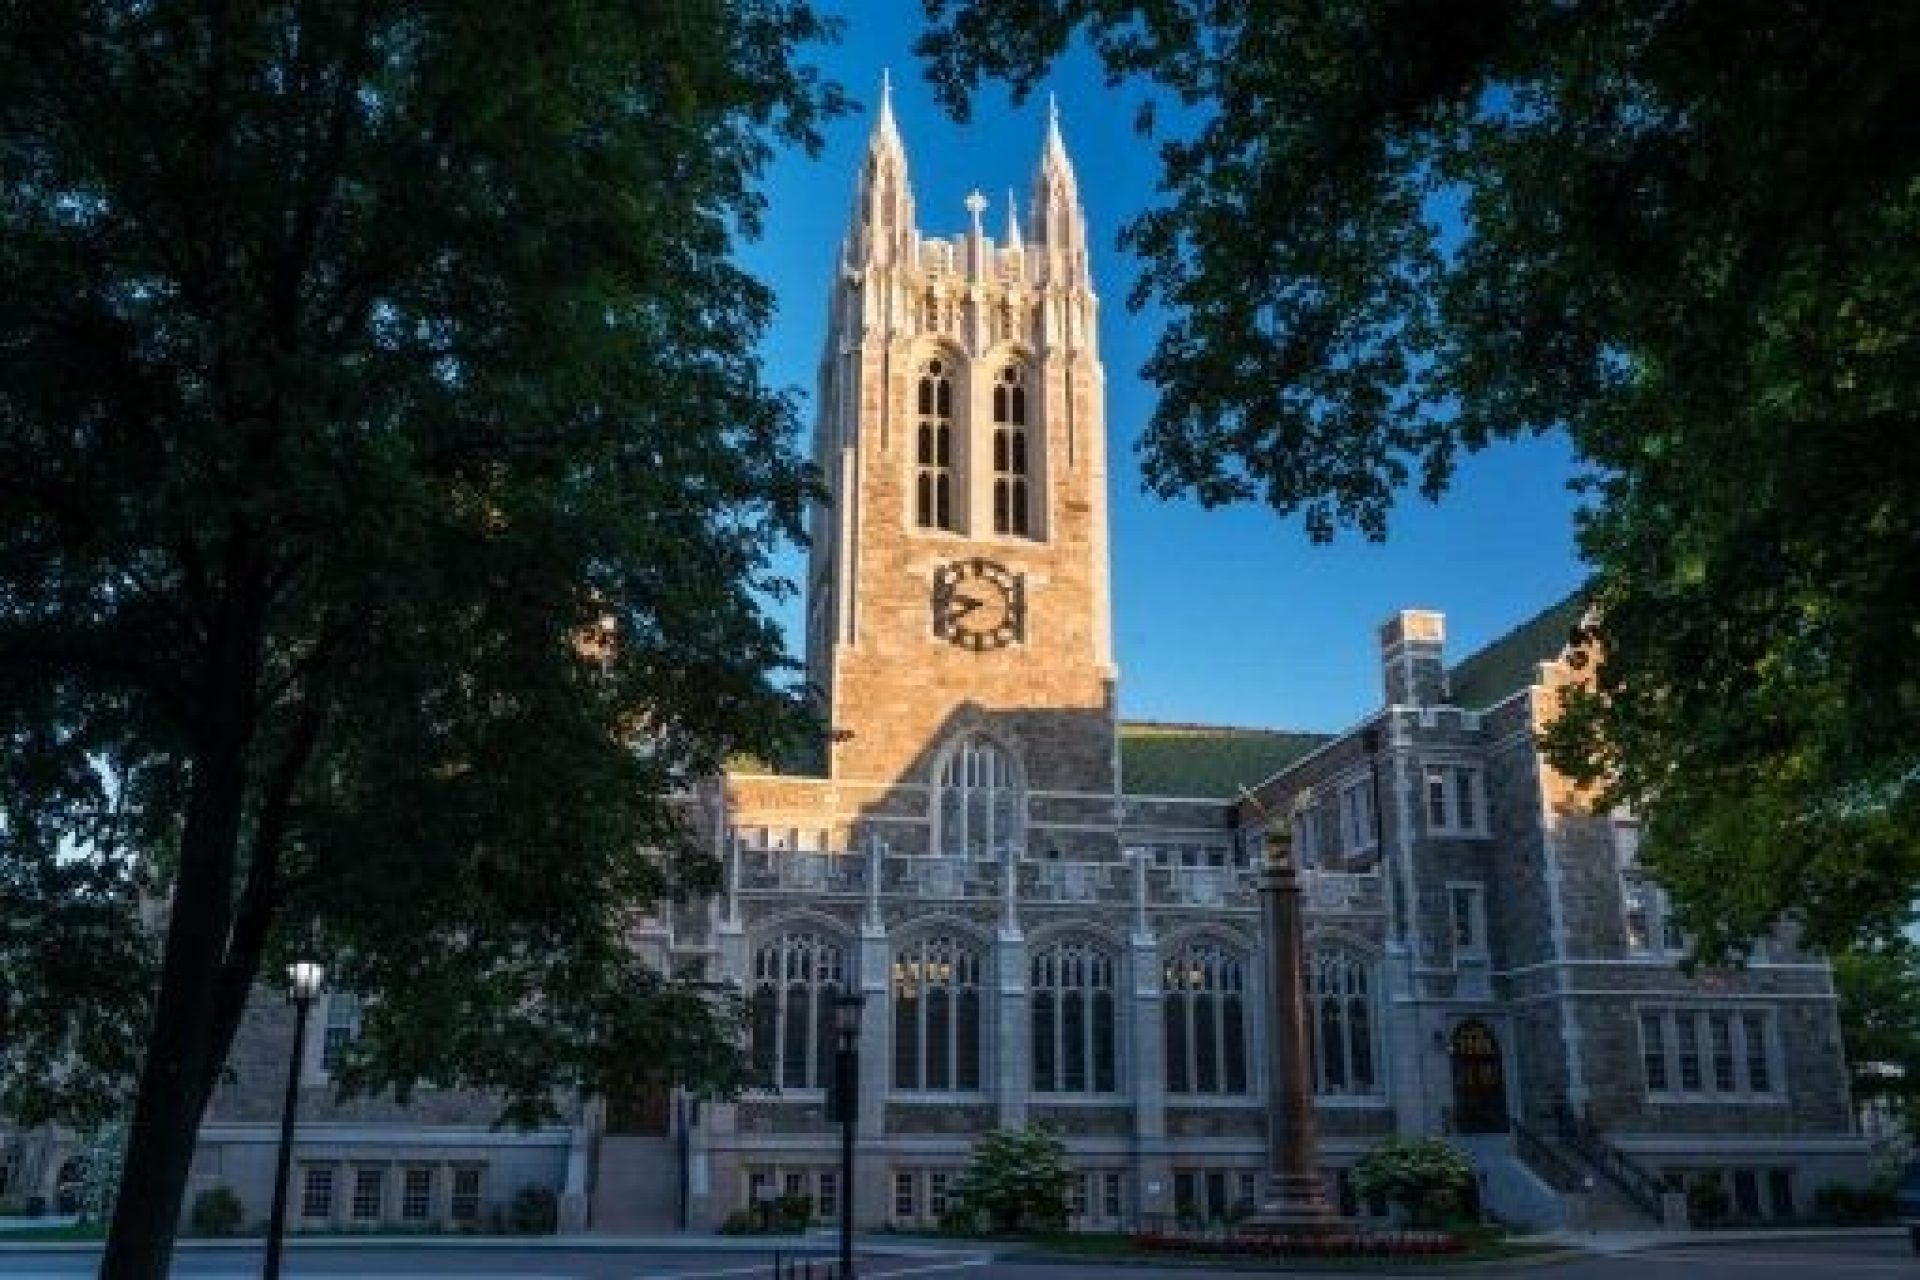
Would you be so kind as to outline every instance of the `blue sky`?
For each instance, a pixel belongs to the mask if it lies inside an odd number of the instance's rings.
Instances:
[[[1121,669],[1120,707],[1125,718],[1331,730],[1355,722],[1380,700],[1374,628],[1399,607],[1437,608],[1448,616],[1448,657],[1458,660],[1560,598],[1583,578],[1572,544],[1571,454],[1559,438],[1505,445],[1465,460],[1449,494],[1436,506],[1409,492],[1397,506],[1387,543],[1375,545],[1350,534],[1324,547],[1310,543],[1300,525],[1257,506],[1203,511],[1195,502],[1162,500],[1143,494],[1136,443],[1154,404],[1154,390],[1138,376],[1158,332],[1155,318],[1124,306],[1139,265],[1115,245],[1120,228],[1154,200],[1155,158],[1130,127],[1138,91],[1108,89],[1093,59],[1075,55],[1050,78],[1086,208],[1102,309],[1100,338],[1107,375],[1115,645]],[[821,5],[847,19],[842,43],[816,52],[819,65],[869,108],[876,101],[883,70],[889,69],[920,222],[929,234],[950,235],[966,226],[965,197],[976,186],[994,202],[989,224],[999,233],[1009,187],[1025,206],[1045,127],[1045,97],[1015,109],[997,86],[979,95],[970,124],[959,127],[936,108],[909,47],[920,26],[919,5],[901,0],[846,0]],[[764,348],[769,378],[806,396],[808,421],[828,286],[871,113],[837,121],[819,160],[797,152],[781,157],[768,174],[766,234],[743,257],[778,294],[779,312]],[[799,651],[801,607],[793,601],[775,611]],[[789,576],[803,581],[797,552]]]

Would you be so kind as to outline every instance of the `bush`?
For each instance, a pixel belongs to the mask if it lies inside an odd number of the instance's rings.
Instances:
[[[1892,1187],[1884,1185],[1857,1186],[1835,1183],[1821,1186],[1815,1193],[1814,1204],[1819,1216],[1840,1225],[1873,1225],[1889,1220],[1896,1214],[1896,1196]]]
[[[203,1190],[194,1199],[190,1215],[190,1223],[193,1233],[200,1236],[218,1237],[231,1235],[239,1229],[244,1219],[244,1208],[238,1196],[229,1188],[222,1185]]]
[[[717,1233],[724,1235],[749,1235],[757,1233],[753,1215],[746,1209],[731,1211],[717,1228]]]
[[[1714,1225],[1727,1220],[1731,1211],[1731,1201],[1719,1177],[1700,1175],[1692,1179],[1687,1185],[1685,1193],[1690,1224],[1699,1227]]]
[[[774,1202],[773,1216],[778,1229],[783,1232],[792,1233],[805,1231],[813,1221],[813,1201],[811,1197],[800,1193],[783,1194]]]
[[[515,1235],[540,1235],[553,1234],[558,1228],[558,1200],[555,1192],[547,1187],[527,1186],[517,1192],[510,1203],[506,1223]]]
[[[974,1146],[971,1163],[949,1189],[950,1216],[976,1230],[983,1220],[994,1233],[1064,1230],[1068,1219],[1067,1192],[1073,1176],[1062,1141],[1043,1127],[1030,1125],[1021,1130],[998,1130],[986,1135]]]
[[[1391,1137],[1370,1150],[1353,1168],[1352,1178],[1357,1193],[1364,1198],[1382,1197],[1401,1206],[1414,1226],[1435,1226],[1459,1214],[1474,1186],[1473,1167],[1461,1152],[1441,1140],[1429,1138],[1409,1140]]]

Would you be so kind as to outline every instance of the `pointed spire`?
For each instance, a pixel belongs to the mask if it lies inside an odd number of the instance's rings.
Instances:
[[[1060,126],[1060,112],[1056,96],[1050,91],[1048,97],[1048,120],[1043,163],[1055,163],[1064,168],[1071,170]]]
[[[1022,248],[1023,242],[1019,223],[1017,202],[1013,189],[1008,188],[1008,197],[1006,246],[1016,250]]]
[[[881,94],[873,131],[869,142],[870,148],[882,146],[895,150],[903,149],[892,108],[890,68],[883,68]]]

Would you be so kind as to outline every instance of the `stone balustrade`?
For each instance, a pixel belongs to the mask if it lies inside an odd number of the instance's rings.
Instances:
[[[870,877],[878,866],[881,898],[988,900],[1005,898],[1009,888],[1004,858],[1014,858],[1013,892],[1021,902],[1130,904],[1149,908],[1251,911],[1257,908],[1257,870],[1242,866],[1146,865],[1142,874],[1137,857],[1102,861],[1070,861],[1030,858],[1018,851],[991,858],[960,858],[865,851],[814,851],[737,847],[734,886],[745,895],[803,892],[830,895],[870,896]],[[1380,873],[1307,870],[1300,877],[1306,911],[1316,915],[1369,915],[1385,910]]]

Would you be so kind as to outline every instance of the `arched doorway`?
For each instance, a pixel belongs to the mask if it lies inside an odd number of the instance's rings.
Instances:
[[[1509,1127],[1500,1044],[1489,1026],[1477,1018],[1458,1024],[1448,1041],[1453,1090],[1453,1128],[1465,1134],[1503,1132]]]

